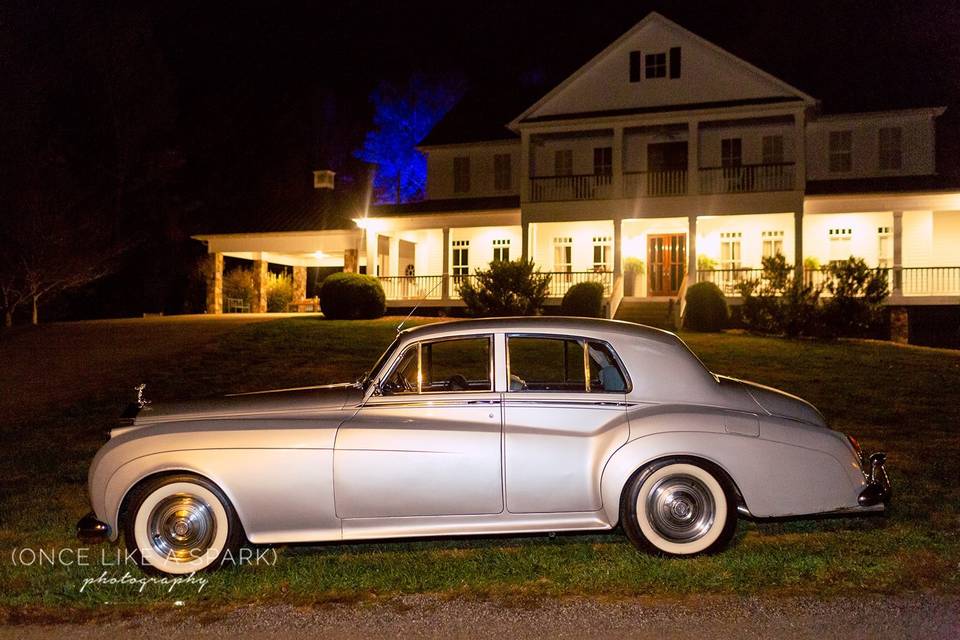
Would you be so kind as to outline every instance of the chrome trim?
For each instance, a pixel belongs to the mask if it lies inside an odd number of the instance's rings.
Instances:
[[[886,454],[882,452],[876,452],[863,461],[863,472],[868,484],[860,493],[858,497],[858,504],[863,507],[869,507],[888,502],[892,495],[892,488],[885,468]]]
[[[150,544],[154,551],[162,557],[177,562],[189,562],[195,560],[198,554],[207,552],[216,535],[217,525],[215,516],[209,505],[198,497],[186,494],[177,494],[163,499],[152,509],[148,519],[148,531],[150,538]]]
[[[110,538],[110,526],[96,518],[96,516],[93,512],[89,512],[82,518],[78,522],[76,526],[76,537],[83,542],[95,544],[104,542]]]

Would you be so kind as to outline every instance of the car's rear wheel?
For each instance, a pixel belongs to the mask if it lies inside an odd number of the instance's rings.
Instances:
[[[176,475],[154,478],[137,487],[129,497],[124,524],[125,543],[132,557],[145,569],[170,574],[183,574],[216,569],[229,559],[235,558],[243,539],[242,527],[230,502],[216,485],[202,477],[190,475]]]
[[[732,538],[736,527],[736,494],[731,482],[721,470],[703,461],[674,458],[657,462],[643,469],[632,478],[625,491],[621,508],[621,520],[628,538],[639,548],[670,556],[687,556],[718,551],[726,546]]]

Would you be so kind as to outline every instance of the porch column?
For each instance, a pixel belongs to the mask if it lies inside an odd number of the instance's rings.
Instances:
[[[805,191],[806,184],[805,155],[805,113],[802,109],[794,116],[795,124],[794,130],[795,139],[794,143],[795,183],[794,187],[796,191]]]
[[[450,227],[444,227],[442,231],[443,232],[442,249],[443,253],[442,264],[442,300],[450,300],[451,296],[450,283]]]
[[[891,287],[893,296],[902,295],[902,246],[903,224],[903,211],[893,211],[893,267]]]
[[[622,261],[622,219],[618,216],[613,221],[614,230],[613,243],[614,260],[613,265],[613,277],[614,281],[623,274]]]
[[[211,254],[207,267],[206,280],[206,313],[211,314],[223,314],[223,280],[224,258],[223,253],[216,252]]]
[[[795,275],[801,283],[803,281],[804,273],[803,240],[803,210],[794,212],[795,265]]]
[[[267,313],[267,297],[268,265],[267,261],[261,259],[253,261],[253,271],[254,299],[251,308],[251,312],[258,313]]]
[[[688,123],[688,132],[687,187],[687,195],[699,195],[699,120],[693,120]]]
[[[687,250],[688,264],[687,268],[688,286],[697,282],[697,250],[696,245],[697,223],[697,214],[692,214],[688,216],[688,245]]]
[[[520,181],[520,198],[521,202],[528,202],[530,199],[530,176],[532,175],[531,166],[530,143],[530,134],[526,131],[521,131],[520,164],[520,171],[519,175]]]
[[[521,225],[522,236],[521,249],[521,258],[526,261],[531,259],[529,229],[530,222],[522,222]]]
[[[293,276],[294,302],[298,302],[306,299],[307,271],[306,267],[300,266],[293,266]]]
[[[612,182],[611,186],[613,198],[620,198],[624,197],[623,177],[623,146],[624,132],[623,127],[614,127],[613,131],[612,152]],[[614,253],[619,257],[619,251],[617,248]]]

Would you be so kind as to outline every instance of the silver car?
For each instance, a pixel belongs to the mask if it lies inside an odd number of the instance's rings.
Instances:
[[[634,545],[665,555],[686,556],[719,550],[730,541],[738,518],[777,518],[827,513],[850,515],[882,512],[891,494],[882,453],[864,457],[854,439],[829,429],[819,411],[801,399],[773,389],[711,373],[675,334],[630,323],[568,318],[507,318],[437,323],[403,331],[363,379],[356,383],[244,394],[214,400],[170,405],[138,403],[95,457],[88,476],[93,512],[78,523],[78,534],[85,540],[116,540],[122,530],[127,547],[143,567],[178,575],[220,566],[244,543],[265,544],[426,536],[608,530],[620,524]]]

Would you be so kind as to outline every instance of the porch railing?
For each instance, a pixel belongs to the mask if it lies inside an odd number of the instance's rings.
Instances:
[[[443,298],[443,275],[428,275],[424,276],[405,276],[379,277],[380,282],[387,300],[438,300]]]
[[[600,282],[604,287],[604,297],[611,296],[613,283],[613,271],[580,271],[578,272],[542,272],[551,276],[548,292],[548,297],[563,297],[572,286],[583,282]]]
[[[738,284],[742,282],[761,279],[763,271],[762,269],[746,268],[739,268],[735,269],[697,270],[697,282],[711,282],[717,285],[724,294],[728,296],[734,296],[739,295]]]
[[[890,295],[899,294],[905,296],[960,296],[960,266],[954,267],[910,267],[886,268]],[[697,270],[698,281],[714,282],[726,295],[733,296],[739,295],[737,284],[749,280],[763,281],[763,270],[758,268],[730,269]],[[829,279],[829,274],[826,268],[804,270],[804,282],[815,287],[826,289]]]
[[[530,197],[533,202],[608,199],[613,197],[612,182],[612,174],[587,174],[581,175],[530,177],[530,184],[531,188]]]
[[[686,169],[676,170],[637,172],[623,172],[623,197],[630,198],[649,196],[650,197],[686,195],[687,191],[687,173]]]
[[[777,163],[769,164],[744,165],[727,167],[707,167],[699,169],[700,181],[700,193],[707,194],[739,193],[790,190],[794,189],[794,163]]]

